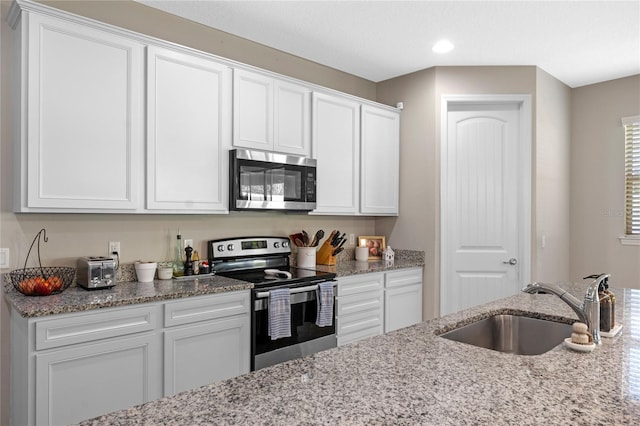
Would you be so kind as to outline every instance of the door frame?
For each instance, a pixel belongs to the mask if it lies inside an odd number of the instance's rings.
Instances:
[[[531,277],[532,250],[531,246],[532,238],[532,130],[532,96],[528,94],[520,94],[452,95],[441,95],[440,139],[440,257],[439,300],[438,313],[442,312],[445,297],[444,286],[448,281],[448,272],[447,267],[449,263],[448,248],[448,218],[447,211],[448,201],[447,196],[448,192],[448,157],[447,153],[448,141],[448,113],[451,106],[468,105],[514,105],[518,107],[520,123],[518,158],[518,190],[519,194],[518,205],[518,214],[519,218],[518,235],[520,245],[517,255],[520,267],[519,272],[519,279],[523,286],[530,281]]]

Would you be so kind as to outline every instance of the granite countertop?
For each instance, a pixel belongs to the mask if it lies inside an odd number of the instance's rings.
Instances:
[[[73,286],[56,295],[37,297],[24,296],[13,288],[10,283],[5,283],[5,297],[22,317],[38,317],[57,314],[85,311],[102,308],[128,305],[240,290],[253,288],[253,284],[219,276],[198,277],[184,280],[156,280],[153,284],[136,282],[133,265],[124,265],[118,273],[118,282],[114,288],[100,290],[86,290],[80,287]],[[337,266],[316,266],[317,270],[336,273],[338,277],[356,274],[424,266],[424,251],[397,250],[395,260],[392,265],[381,261],[358,262],[347,260],[353,258],[353,251],[346,250]]]
[[[323,265],[315,265],[317,270],[336,273],[337,277],[342,277],[366,273],[371,273],[418,267],[423,267],[425,263],[425,255],[424,251],[403,250],[394,249],[395,253],[394,261],[390,263],[383,261],[374,260],[370,261],[357,261],[353,260],[353,249],[347,249],[351,251],[345,250],[345,255],[340,258],[336,265],[331,266]]]
[[[218,293],[243,290],[252,288],[253,284],[219,276],[209,276],[192,279],[180,280],[157,280],[152,283],[140,283],[135,281],[119,282],[113,288],[89,290],[74,285],[59,294],[41,297],[24,296],[12,287],[5,290],[5,297],[22,317],[34,317],[91,310],[103,308],[121,306]]]
[[[445,425],[485,424],[498,425],[637,424],[640,417],[640,327],[640,290],[616,290],[617,322],[624,324],[621,333],[613,338],[603,338],[603,343],[591,353],[580,353],[569,350],[562,343],[543,355],[529,356],[505,354],[437,337],[442,331],[496,313],[533,313],[536,317],[561,319],[573,322],[574,312],[556,296],[519,294],[393,332],[277,365],[241,376],[82,422],[81,425],[204,424],[342,424],[357,425],[396,424]]]

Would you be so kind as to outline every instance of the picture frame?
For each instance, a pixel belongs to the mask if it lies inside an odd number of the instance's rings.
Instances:
[[[383,252],[386,248],[386,243],[385,236],[358,236],[358,247],[368,247],[369,255],[368,260],[382,260]]]

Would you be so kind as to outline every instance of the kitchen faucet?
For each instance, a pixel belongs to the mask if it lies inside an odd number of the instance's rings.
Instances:
[[[600,333],[600,308],[598,290],[602,282],[611,276],[608,274],[600,274],[589,286],[582,302],[577,298],[555,284],[551,284],[536,282],[529,284],[522,289],[522,291],[530,294],[534,294],[540,292],[546,292],[554,294],[570,306],[577,315],[581,322],[586,324],[595,344],[601,344]]]

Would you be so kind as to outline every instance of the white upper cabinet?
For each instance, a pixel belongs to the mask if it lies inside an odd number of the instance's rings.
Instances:
[[[142,161],[143,137],[142,126],[143,60],[143,45],[113,33],[51,17],[23,12],[23,19],[18,25],[22,43],[19,47],[25,68],[20,71],[22,109],[16,108],[16,112],[22,110],[19,141],[17,145],[15,211],[134,211],[139,205],[144,166]]]
[[[361,133],[361,159],[360,212],[364,215],[398,215],[399,185],[399,126],[400,116],[398,112],[369,105],[362,105]]]
[[[260,74],[234,69],[233,116],[233,146],[238,147],[273,151],[273,120],[274,114],[273,91],[273,79]]]
[[[358,200],[359,184],[360,104],[345,97],[313,92],[313,99],[312,142],[313,148],[313,157],[317,159],[317,208],[312,213],[321,214],[355,215],[359,212]]]
[[[6,18],[14,29],[15,51],[9,62],[13,76],[15,146],[14,151],[14,211],[19,212],[125,213],[228,213],[228,152],[231,146],[317,158],[317,208],[311,214],[338,215],[397,215],[399,186],[399,114],[394,109],[277,74],[251,68],[215,56],[60,11],[37,2],[14,3]]]
[[[147,177],[146,206],[147,210],[202,211],[213,213],[228,213],[228,151],[231,139],[231,70],[227,65],[193,54],[149,45],[147,53]]]
[[[233,146],[309,156],[310,152],[310,104],[311,90],[304,86],[275,79],[267,75],[239,69],[234,69],[233,130]]]
[[[311,90],[307,87],[286,82],[276,80],[274,87],[275,93],[274,128],[274,144],[273,151],[294,154],[302,156],[310,156],[311,152]]]

